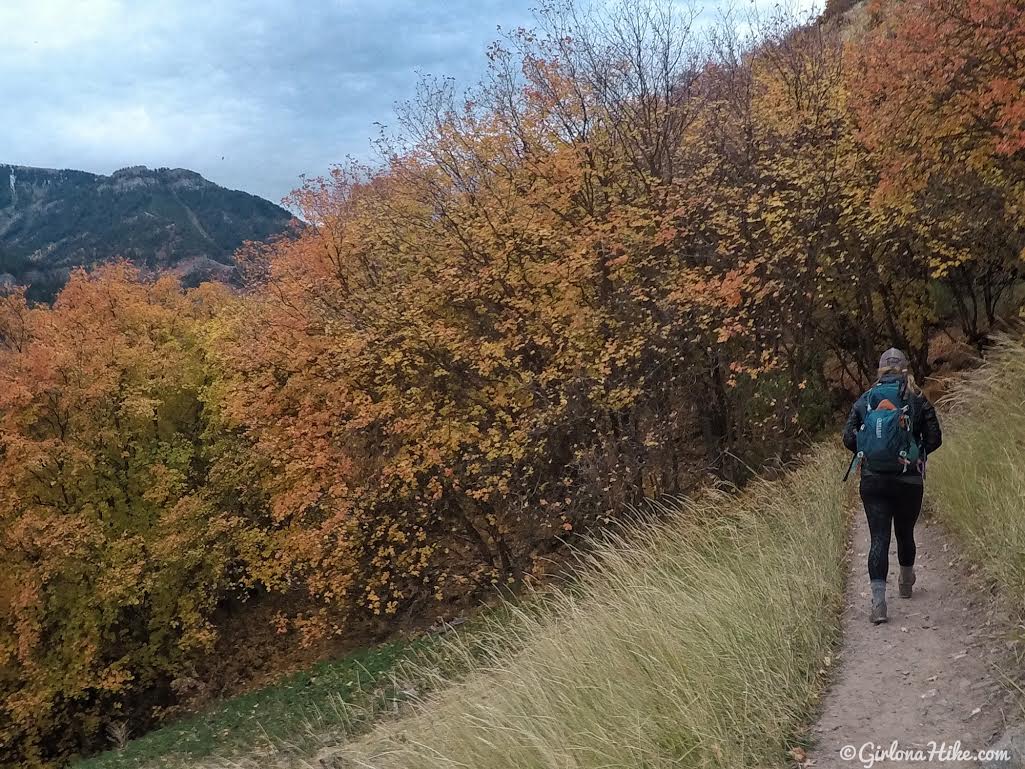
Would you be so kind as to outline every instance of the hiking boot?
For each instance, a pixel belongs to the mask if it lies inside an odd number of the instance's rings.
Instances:
[[[887,607],[885,598],[886,586],[885,580],[871,580],[871,587],[872,595],[870,621],[874,624],[879,624],[887,622]]]
[[[913,586],[916,580],[915,572],[913,567],[908,567],[900,566],[900,574],[898,582],[899,594],[901,598],[910,599],[913,593]]]

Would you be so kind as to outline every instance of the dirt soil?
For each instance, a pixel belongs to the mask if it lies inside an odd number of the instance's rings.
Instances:
[[[870,594],[866,566],[869,532],[861,507],[855,513],[841,652],[835,681],[824,699],[820,720],[812,731],[813,745],[806,763],[818,769],[870,767],[876,750],[861,747],[871,742],[878,750],[889,750],[895,740],[900,751],[874,760],[874,767],[977,767],[990,765],[976,760],[946,760],[931,749],[960,742],[962,750],[973,751],[992,747],[1008,726],[1021,718],[1021,712],[999,671],[1010,670],[1010,644],[1000,612],[971,575],[971,566],[959,560],[939,525],[924,518],[915,530],[918,549],[914,595],[909,601],[897,596],[897,562],[894,539],[891,543],[890,566],[887,596],[889,623],[873,626],[868,620]],[[1010,769],[1017,760],[995,764]]]

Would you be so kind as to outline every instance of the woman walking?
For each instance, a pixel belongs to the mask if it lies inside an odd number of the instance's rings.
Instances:
[[[872,592],[870,618],[873,624],[887,622],[886,587],[891,530],[895,533],[900,571],[898,581],[899,594],[903,598],[911,598],[916,577],[914,567],[916,552],[914,529],[921,510],[926,458],[940,447],[942,440],[941,428],[934,408],[914,381],[907,358],[902,351],[891,347],[880,358],[877,383],[860,397],[853,406],[843,431],[843,445],[856,454],[851,465],[859,464],[861,469],[860,494],[864,505],[871,537],[868,559],[868,569]]]

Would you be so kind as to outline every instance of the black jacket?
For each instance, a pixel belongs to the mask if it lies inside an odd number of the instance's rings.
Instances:
[[[933,406],[923,394],[912,394],[910,402],[913,421],[912,426],[914,436],[922,452],[924,458],[938,449],[942,443],[942,433],[939,421]],[[853,452],[857,452],[857,433],[860,429],[867,413],[867,393],[864,393],[854,404],[844,427],[842,436],[844,447]],[[919,476],[921,471],[917,468],[909,468],[905,475]],[[882,382],[895,381],[897,376],[883,377]],[[871,474],[867,468],[862,467],[862,474]]]

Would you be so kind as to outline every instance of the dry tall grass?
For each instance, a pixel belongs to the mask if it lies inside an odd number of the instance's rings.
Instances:
[[[952,389],[944,400],[948,413],[944,426],[944,445],[930,461],[928,482],[938,515],[985,573],[1019,606],[1025,605],[1025,343],[1005,337],[991,352],[982,368],[965,375]]]
[[[381,727],[362,740],[347,746],[335,762],[337,766],[382,769],[612,769],[713,766],[734,767],[777,766],[786,763],[786,751],[806,720],[820,689],[820,672],[837,636],[844,570],[848,497],[840,478],[845,459],[839,451],[822,448],[805,465],[779,480],[758,482],[738,495],[714,492],[683,504],[660,522],[647,522],[624,538],[611,539],[583,561],[573,586],[551,592],[509,622],[495,628],[486,666],[421,705],[417,714]]]

